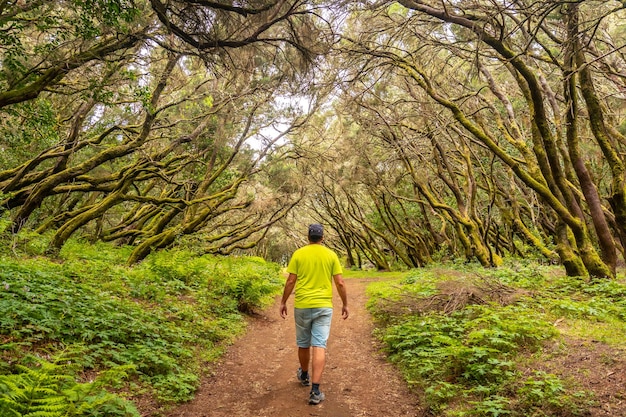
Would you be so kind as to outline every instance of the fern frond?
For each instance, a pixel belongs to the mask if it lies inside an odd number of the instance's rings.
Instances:
[[[12,407],[7,407],[5,408],[0,399],[0,412],[2,413],[3,417],[22,417],[22,414],[18,412]]]

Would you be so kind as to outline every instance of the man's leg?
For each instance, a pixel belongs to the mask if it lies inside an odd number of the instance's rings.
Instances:
[[[315,346],[310,349],[312,349],[312,369],[311,382],[315,384],[320,384],[323,372],[325,365],[325,348]]]
[[[298,355],[301,368],[304,371],[308,371],[309,369],[310,355],[310,348],[305,348],[299,347],[298,350]]]
[[[311,377],[312,387],[309,397],[309,404],[318,404],[325,399],[325,395],[320,390],[320,384],[325,365],[326,344],[330,331],[332,312],[332,308],[321,308],[316,310],[313,322],[311,336],[311,353],[312,373]]]
[[[311,318],[310,309],[294,309],[294,313],[296,328],[296,338],[298,349],[298,356],[300,364],[300,367],[297,372],[297,378],[303,386],[310,386],[310,377],[308,371],[309,370],[310,358],[311,332]]]

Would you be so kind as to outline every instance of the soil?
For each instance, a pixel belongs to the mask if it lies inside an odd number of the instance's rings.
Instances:
[[[626,351],[618,350],[598,341],[583,340],[566,337],[544,350],[550,354],[548,362],[534,365],[534,369],[558,375],[562,379],[572,381],[578,389],[594,393],[594,403],[590,410],[589,417],[626,417]]]
[[[347,280],[350,306],[350,318],[344,321],[339,314],[334,314],[327,352],[327,359],[321,387],[327,399],[319,405],[313,406],[307,403],[309,388],[300,386],[296,378],[298,363],[292,312],[293,296],[289,300],[288,310],[291,314],[284,321],[279,315],[277,298],[275,304],[263,312],[250,317],[247,333],[231,346],[219,362],[208,369],[194,400],[167,412],[167,417],[303,417],[357,417],[374,416],[397,417],[401,416],[422,417],[427,415],[420,403],[418,393],[409,390],[398,371],[387,362],[372,334],[373,324],[365,306],[367,299],[364,288],[375,279]],[[595,392],[596,403],[586,417],[626,417],[626,352],[617,350],[601,343],[564,338],[545,349],[550,358],[548,362],[535,364],[522,371],[542,370],[578,382],[580,389]],[[335,305],[340,307],[341,303],[335,293]]]
[[[415,417],[423,415],[417,395],[408,389],[400,374],[385,359],[372,335],[373,325],[365,306],[366,300],[365,289],[370,280],[348,280],[350,317],[343,321],[340,314],[334,314],[327,348],[326,363],[321,388],[327,399],[318,405],[307,405],[309,388],[300,386],[296,378],[298,363],[294,323],[292,314],[293,296],[289,298],[288,306],[289,316],[283,320],[279,314],[278,297],[274,306],[251,318],[247,333],[230,348],[217,365],[204,380],[194,400],[169,412],[169,417],[301,417],[305,416],[326,417],[355,417],[378,416],[395,417],[406,416]],[[340,306],[341,302],[335,293],[335,306]]]

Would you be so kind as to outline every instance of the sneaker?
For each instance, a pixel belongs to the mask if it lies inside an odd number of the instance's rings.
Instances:
[[[307,374],[307,375],[304,379],[302,376],[303,372],[301,368],[298,368],[297,374],[297,378],[301,385],[304,386],[308,386],[310,385],[310,381],[308,373]]]
[[[321,392],[320,391],[317,395],[313,392],[311,392],[309,397],[309,401],[308,403],[312,405],[316,405],[323,401],[325,398],[325,394]]]

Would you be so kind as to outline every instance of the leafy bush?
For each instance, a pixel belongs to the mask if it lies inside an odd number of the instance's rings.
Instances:
[[[238,312],[250,312],[257,306],[265,306],[283,285],[279,279],[279,266],[275,264],[268,264],[260,258],[248,258],[247,262],[242,262],[237,258],[224,258],[214,264],[208,284],[211,292],[233,300],[236,304]]]
[[[80,351],[72,363],[81,369],[99,372],[126,366],[134,366],[133,382],[144,386],[138,390],[152,392],[162,402],[178,402],[191,399],[198,384],[202,360],[215,360],[223,349],[246,326],[241,312],[264,307],[281,288],[278,265],[265,262],[257,258],[228,258],[196,255],[188,251],[176,250],[154,253],[141,264],[131,268],[124,266],[129,249],[103,244],[90,245],[71,240],[60,253],[62,263],[41,257],[32,259],[0,257],[0,354],[0,374],[14,379],[15,364],[24,365],[27,350],[44,355],[62,350]]]
[[[620,316],[612,306],[622,301],[624,286],[613,282],[598,286],[559,276],[550,280],[542,269],[518,265],[512,268],[485,271],[481,281],[486,283],[479,294],[475,286],[477,273],[473,268],[443,271],[434,267],[411,271],[405,279],[393,282],[377,283],[367,288],[371,298],[368,306],[377,320],[377,332],[392,360],[400,366],[408,382],[423,389],[425,404],[434,412],[447,416],[583,415],[589,404],[589,393],[572,390],[568,384],[553,375],[538,373],[530,377],[524,377],[518,364],[529,352],[540,351],[544,342],[558,336],[558,330],[551,324],[565,312],[572,316],[609,320]],[[542,298],[532,291],[543,287]],[[463,295],[463,302],[456,302]],[[498,294],[485,294],[490,291]]]
[[[577,416],[583,416],[588,414],[585,406],[590,404],[586,398],[588,394],[582,391],[570,393],[561,379],[554,375],[540,371],[536,371],[533,376],[527,378],[516,392],[519,400],[523,405],[525,410],[532,415],[559,415],[563,409],[567,410],[570,415]]]
[[[440,381],[454,382],[463,386],[465,390],[483,395],[496,393],[500,387],[515,375],[513,357],[522,349],[536,348],[538,343],[555,335],[555,331],[548,323],[535,319],[531,315],[511,306],[499,309],[487,306],[472,306],[448,316],[434,313],[426,316],[412,316],[402,323],[387,328],[382,336],[393,361],[401,364],[410,380],[436,384]]]

